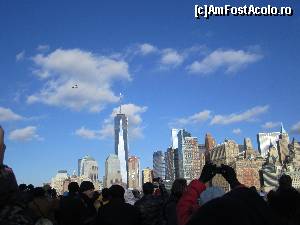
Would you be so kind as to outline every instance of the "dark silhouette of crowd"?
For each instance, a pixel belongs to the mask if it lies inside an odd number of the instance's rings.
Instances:
[[[5,147],[3,130],[0,126],[0,225],[120,225],[194,225],[198,224],[205,225],[236,225],[240,224],[247,225],[300,225],[300,193],[292,187],[291,176],[285,175],[280,176],[278,189],[269,192],[264,199],[254,187],[247,187],[240,183],[233,168],[226,165],[217,166],[210,163],[205,164],[198,179],[192,180],[187,186],[187,181],[181,177],[173,182],[170,192],[166,190],[163,180],[156,177],[152,182],[143,183],[142,194],[137,190],[125,190],[122,186],[115,184],[108,188],[103,188],[100,192],[95,190],[93,183],[89,181],[84,181],[79,185],[75,182],[71,182],[68,186],[68,193],[58,197],[56,191],[49,186],[39,187],[23,184],[18,185],[12,169],[3,164]],[[230,192],[224,193],[220,188],[211,186],[211,180],[217,173],[222,175],[230,185]]]

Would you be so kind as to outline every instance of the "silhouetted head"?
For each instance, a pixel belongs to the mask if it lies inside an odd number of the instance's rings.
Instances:
[[[147,182],[143,184],[143,191],[144,195],[146,195],[153,194],[154,190],[154,186],[151,182]]]
[[[120,198],[124,199],[124,195],[125,191],[123,187],[119,185],[115,184],[116,185],[112,185],[109,189],[109,193],[112,199],[116,198]]]
[[[171,190],[171,195],[175,196],[176,198],[180,198],[183,193],[186,189],[187,187],[187,183],[186,179],[182,178],[177,178],[173,183]]]
[[[27,189],[27,185],[25,184],[20,184],[19,187],[20,192],[21,191],[25,191]]]
[[[29,191],[33,191],[34,187],[34,185],[30,184],[27,186],[27,188]]]
[[[80,186],[80,193],[82,193],[86,195],[90,198],[94,197],[93,196],[94,188],[95,190],[93,183],[90,181],[83,181]]]
[[[45,197],[45,190],[41,187],[37,187],[35,188],[34,188],[33,192],[33,196],[38,198],[39,197]]]
[[[7,201],[13,197],[19,190],[15,176],[12,169],[5,165],[0,165],[0,206],[7,203]]]
[[[279,188],[284,189],[288,189],[292,187],[292,180],[290,176],[285,174],[284,174],[280,177],[279,182]]]
[[[101,193],[103,201],[104,200],[105,201],[109,199],[110,195],[109,189],[107,188],[103,188]]]
[[[79,192],[79,186],[77,182],[73,182],[69,183],[68,187],[69,193],[75,193]]]

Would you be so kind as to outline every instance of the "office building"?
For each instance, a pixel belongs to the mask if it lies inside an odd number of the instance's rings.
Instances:
[[[128,181],[128,188],[133,189],[140,189],[141,187],[141,183],[140,166],[140,161],[138,157],[134,156],[130,156],[128,159],[128,176],[129,174]]]
[[[153,170],[148,167],[144,169],[143,168],[142,175],[142,182],[143,184],[147,182],[153,182]]]
[[[120,161],[117,155],[113,154],[110,154],[107,158],[105,162],[105,170],[104,183],[104,187],[108,188],[112,185],[114,184],[118,184],[124,186],[127,184],[123,182],[120,169]]]
[[[153,153],[153,176],[155,177],[159,177],[164,180],[165,180],[165,157],[162,151],[157,151]]]

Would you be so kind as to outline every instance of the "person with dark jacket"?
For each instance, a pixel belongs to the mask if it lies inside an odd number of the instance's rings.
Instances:
[[[292,180],[290,176],[285,174],[284,174],[280,177],[279,182],[279,186],[277,190],[275,191],[270,191],[267,196],[267,199],[270,206],[274,213],[278,216],[278,220],[283,224],[295,225],[300,223],[300,194],[296,189],[292,187]]]
[[[164,206],[163,214],[164,216],[164,220],[166,221],[166,225],[177,225],[177,217],[176,208],[177,204],[183,193],[186,189],[187,187],[187,183],[186,179],[182,178],[177,178],[173,183],[171,190],[171,194]]]
[[[273,214],[267,204],[254,189],[241,186],[233,189],[222,197],[216,198],[206,203],[198,209],[198,211],[193,214],[187,225],[199,225],[197,224],[206,225],[249,225],[279,225],[276,220]]]
[[[60,201],[59,208],[59,215],[60,225],[70,225],[68,224],[76,225],[80,225],[81,223],[81,212],[82,204],[81,200],[79,196],[79,186],[77,182],[71,182],[68,186],[68,188],[69,192],[67,196],[63,196]]]
[[[33,195],[34,197],[32,201],[28,204],[29,209],[33,212],[34,217],[35,221],[38,221],[40,219],[47,219],[51,221],[54,225],[56,223],[54,213],[55,209],[53,203],[47,198],[45,194],[45,190],[41,187],[35,187],[33,191]]]
[[[143,186],[143,192],[144,196],[139,200],[135,203],[135,206],[139,211],[141,222],[142,225],[161,225],[164,223],[163,216],[163,206],[168,196],[163,184],[160,181],[159,188],[159,196],[158,194],[154,195],[154,184],[150,183],[151,182],[146,182]]]
[[[79,192],[79,196],[81,200],[82,204],[81,209],[81,223],[85,225],[89,225],[93,223],[97,215],[97,211],[95,207],[94,206],[94,198],[93,200],[94,194],[94,186],[92,182],[88,181],[83,181],[80,186]]]
[[[27,225],[34,225],[33,220],[29,211],[27,207],[24,203],[20,197],[18,185],[13,171],[9,166],[3,165],[4,155],[5,149],[6,147],[4,143],[4,131],[0,125],[0,225],[14,225],[18,224]]]
[[[140,225],[139,216],[137,209],[133,206],[127,203],[125,203],[124,195],[125,191],[123,187],[119,185],[112,185],[109,189],[109,191],[110,201],[99,209],[98,214],[96,221],[94,225]]]

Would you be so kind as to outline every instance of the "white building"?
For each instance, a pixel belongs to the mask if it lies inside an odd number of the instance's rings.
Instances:
[[[286,134],[286,132],[281,123],[281,130],[280,132],[262,133],[258,133],[257,136],[258,149],[262,157],[266,158],[268,155],[268,151],[271,145],[275,146],[278,152],[277,143],[277,142],[280,138],[280,134]],[[287,141],[289,141],[288,138]]]
[[[108,188],[112,185],[115,184],[119,184],[124,186],[124,183],[122,179],[120,168],[120,162],[118,156],[114,154],[110,154],[107,158],[105,162],[105,170],[104,183],[104,187]],[[126,186],[126,183],[125,184]]]
[[[66,170],[59,170],[55,177],[52,178],[51,183],[51,187],[55,189],[56,189],[58,195],[62,195],[64,191],[64,182],[69,178],[68,174]]]
[[[99,172],[98,169],[98,165],[97,161],[93,158],[89,156],[86,156],[81,159],[78,160],[78,176],[80,177],[84,177],[89,178],[94,184],[94,182],[98,182],[98,176]]]

